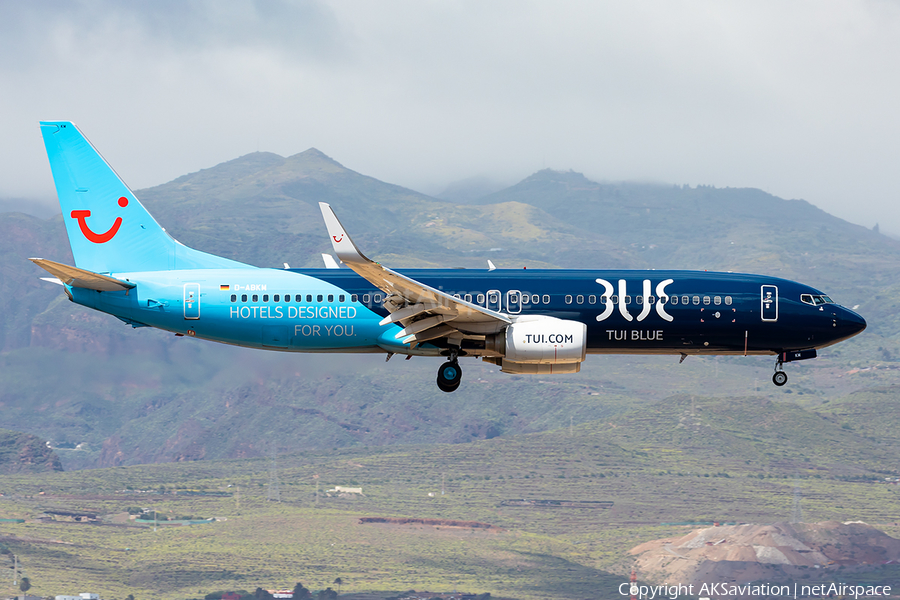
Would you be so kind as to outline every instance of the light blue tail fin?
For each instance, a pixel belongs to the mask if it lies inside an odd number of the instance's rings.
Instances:
[[[244,268],[248,265],[188,248],[170,237],[141,204],[131,191],[72,122],[40,122],[40,124],[70,243],[77,267],[98,273],[132,272],[208,268]]]

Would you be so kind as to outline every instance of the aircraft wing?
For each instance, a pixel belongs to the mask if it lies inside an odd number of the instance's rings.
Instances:
[[[442,338],[458,341],[466,338],[475,339],[498,332],[511,323],[511,319],[506,315],[463,300],[407,277],[371,260],[361,253],[335,215],[329,204],[320,201],[319,205],[335,252],[342,262],[387,295],[384,306],[391,314],[382,320],[381,324],[398,323],[404,328],[395,336],[404,343],[416,344],[427,341]]]
[[[61,282],[73,287],[89,289],[100,291],[122,291],[136,287],[136,284],[75,267],[40,258],[29,258],[32,262],[52,274]]]

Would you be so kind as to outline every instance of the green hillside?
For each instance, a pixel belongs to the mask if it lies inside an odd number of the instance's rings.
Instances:
[[[50,471],[62,471],[62,466],[60,459],[52,449],[48,447],[46,442],[32,435],[4,429],[0,429],[0,474],[29,473],[42,473]]]
[[[790,520],[798,496],[804,522],[863,520],[897,537],[898,487],[884,483],[884,466],[894,470],[898,442],[874,440],[867,431],[853,431],[796,407],[759,398],[726,399],[703,396],[674,396],[647,407],[573,427],[462,444],[435,444],[318,450],[269,458],[217,461],[206,460],[5,478],[1,487],[0,511],[12,518],[33,519],[48,510],[98,513],[107,525],[76,524],[59,517],[52,521],[0,525],[0,541],[17,553],[38,594],[49,595],[75,586],[115,597],[200,598],[214,590],[292,587],[296,580],[317,591],[341,576],[345,593],[383,591],[368,598],[394,597],[399,590],[464,591],[524,599],[574,599],[615,597],[615,586],[626,580],[633,561],[627,551],[643,541],[686,534],[692,527],[678,523],[741,522],[769,523]],[[217,517],[216,523],[186,527],[130,526],[125,511],[138,506],[169,516]],[[821,570],[821,580],[896,581],[896,565]],[[365,524],[361,516],[444,520],[443,524]],[[341,497],[327,491],[339,486],[361,487],[362,494]],[[455,524],[450,521],[476,522],[490,527]]]

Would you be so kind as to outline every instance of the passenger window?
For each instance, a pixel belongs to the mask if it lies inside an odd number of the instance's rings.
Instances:
[[[462,299],[460,294],[453,294],[453,298],[460,300]]]
[[[565,303],[567,304],[571,304],[573,300],[573,297],[570,295],[566,295],[565,298]]]
[[[670,300],[673,305],[677,305],[678,303],[678,296],[672,296]],[[663,301],[661,298],[661,302]]]
[[[376,303],[380,303],[382,299],[382,295],[377,293],[373,295],[373,302]]]
[[[704,295],[703,300],[704,305],[709,305],[710,303],[710,298],[709,296],[705,296]]]
[[[362,296],[363,302],[363,303],[368,304],[370,301],[370,296],[369,294],[365,294]]]
[[[470,294],[465,294],[464,299],[467,302],[471,303],[472,301],[472,295]]]
[[[299,303],[302,302],[302,295],[298,294],[296,295],[295,296],[295,302]]]
[[[289,294],[285,294],[287,295],[284,295],[284,302],[290,302],[291,298]]]
[[[687,296],[682,296],[681,301],[681,303],[686,305],[689,304],[690,300],[691,299]],[[696,303],[699,303],[699,299],[698,299]]]
[[[613,295],[611,298],[611,300],[614,304],[618,303],[618,297],[617,295]]]
[[[544,295],[543,294],[542,299],[543,304],[549,304],[550,302],[550,296],[548,295]]]
[[[269,300],[269,296],[270,295],[266,294],[264,295],[263,296],[263,302],[268,302]]]
[[[230,300],[231,298],[231,302],[236,302],[237,298],[236,294],[232,294]]]
[[[477,294],[477,304],[482,305],[484,304],[485,300],[485,295],[483,294]]]
[[[252,298],[252,302],[258,302],[258,295],[253,295]]]
[[[358,302],[358,295],[356,294],[352,294],[351,297],[351,302],[355,303]]]
[[[341,294],[340,296],[339,294],[339,302],[343,303],[345,300],[345,295]]]
[[[628,295],[624,296],[625,305],[630,304],[631,304],[632,298],[630,295]]]
[[[576,298],[577,305],[578,304],[583,304],[584,302],[584,296],[582,295],[578,295]]]
[[[717,305],[717,306],[721,304],[721,297],[719,296],[715,296],[713,299],[714,304]]]
[[[601,304],[606,304],[608,299],[608,298],[606,295],[602,295],[600,299]]]
[[[307,294],[306,298],[306,302],[312,302],[313,297],[311,294]]]
[[[654,304],[656,300],[656,298],[652,295],[648,297],[648,303],[650,304]]]
[[[241,301],[243,302],[247,302],[248,298],[249,297],[245,294],[244,293],[241,297]]]
[[[693,296],[693,297],[692,301],[694,305],[699,305],[700,303],[700,297],[698,296]]]
[[[730,296],[725,296],[724,300],[726,305],[732,305],[732,297]]]
[[[333,294],[329,294],[328,297],[328,302],[334,302],[334,296]]]
[[[596,296],[594,295],[590,295],[588,298],[588,303],[591,304],[596,304]]]
[[[277,294],[273,296],[273,301],[275,302],[279,302],[280,300],[280,295]]]
[[[531,303],[536,305],[540,303],[540,296],[535,294],[531,296]]]
[[[320,294],[316,296],[316,301],[318,302],[322,302],[323,300],[323,295]]]
[[[643,304],[644,297],[642,296],[637,296],[635,299],[637,304]]]

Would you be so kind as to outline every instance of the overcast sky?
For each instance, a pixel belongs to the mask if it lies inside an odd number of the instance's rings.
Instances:
[[[0,0],[0,197],[56,198],[37,123],[41,119],[74,120],[132,188],[150,187],[259,149],[288,156],[314,146],[353,170],[425,192],[437,192],[449,182],[481,174],[510,184],[544,167],[577,170],[596,180],[648,180],[679,184],[756,187],[785,198],[801,198],[849,221],[900,233],[900,3],[894,1],[602,2],[445,1],[311,2],[233,0],[129,2],[90,0],[80,2]]]

